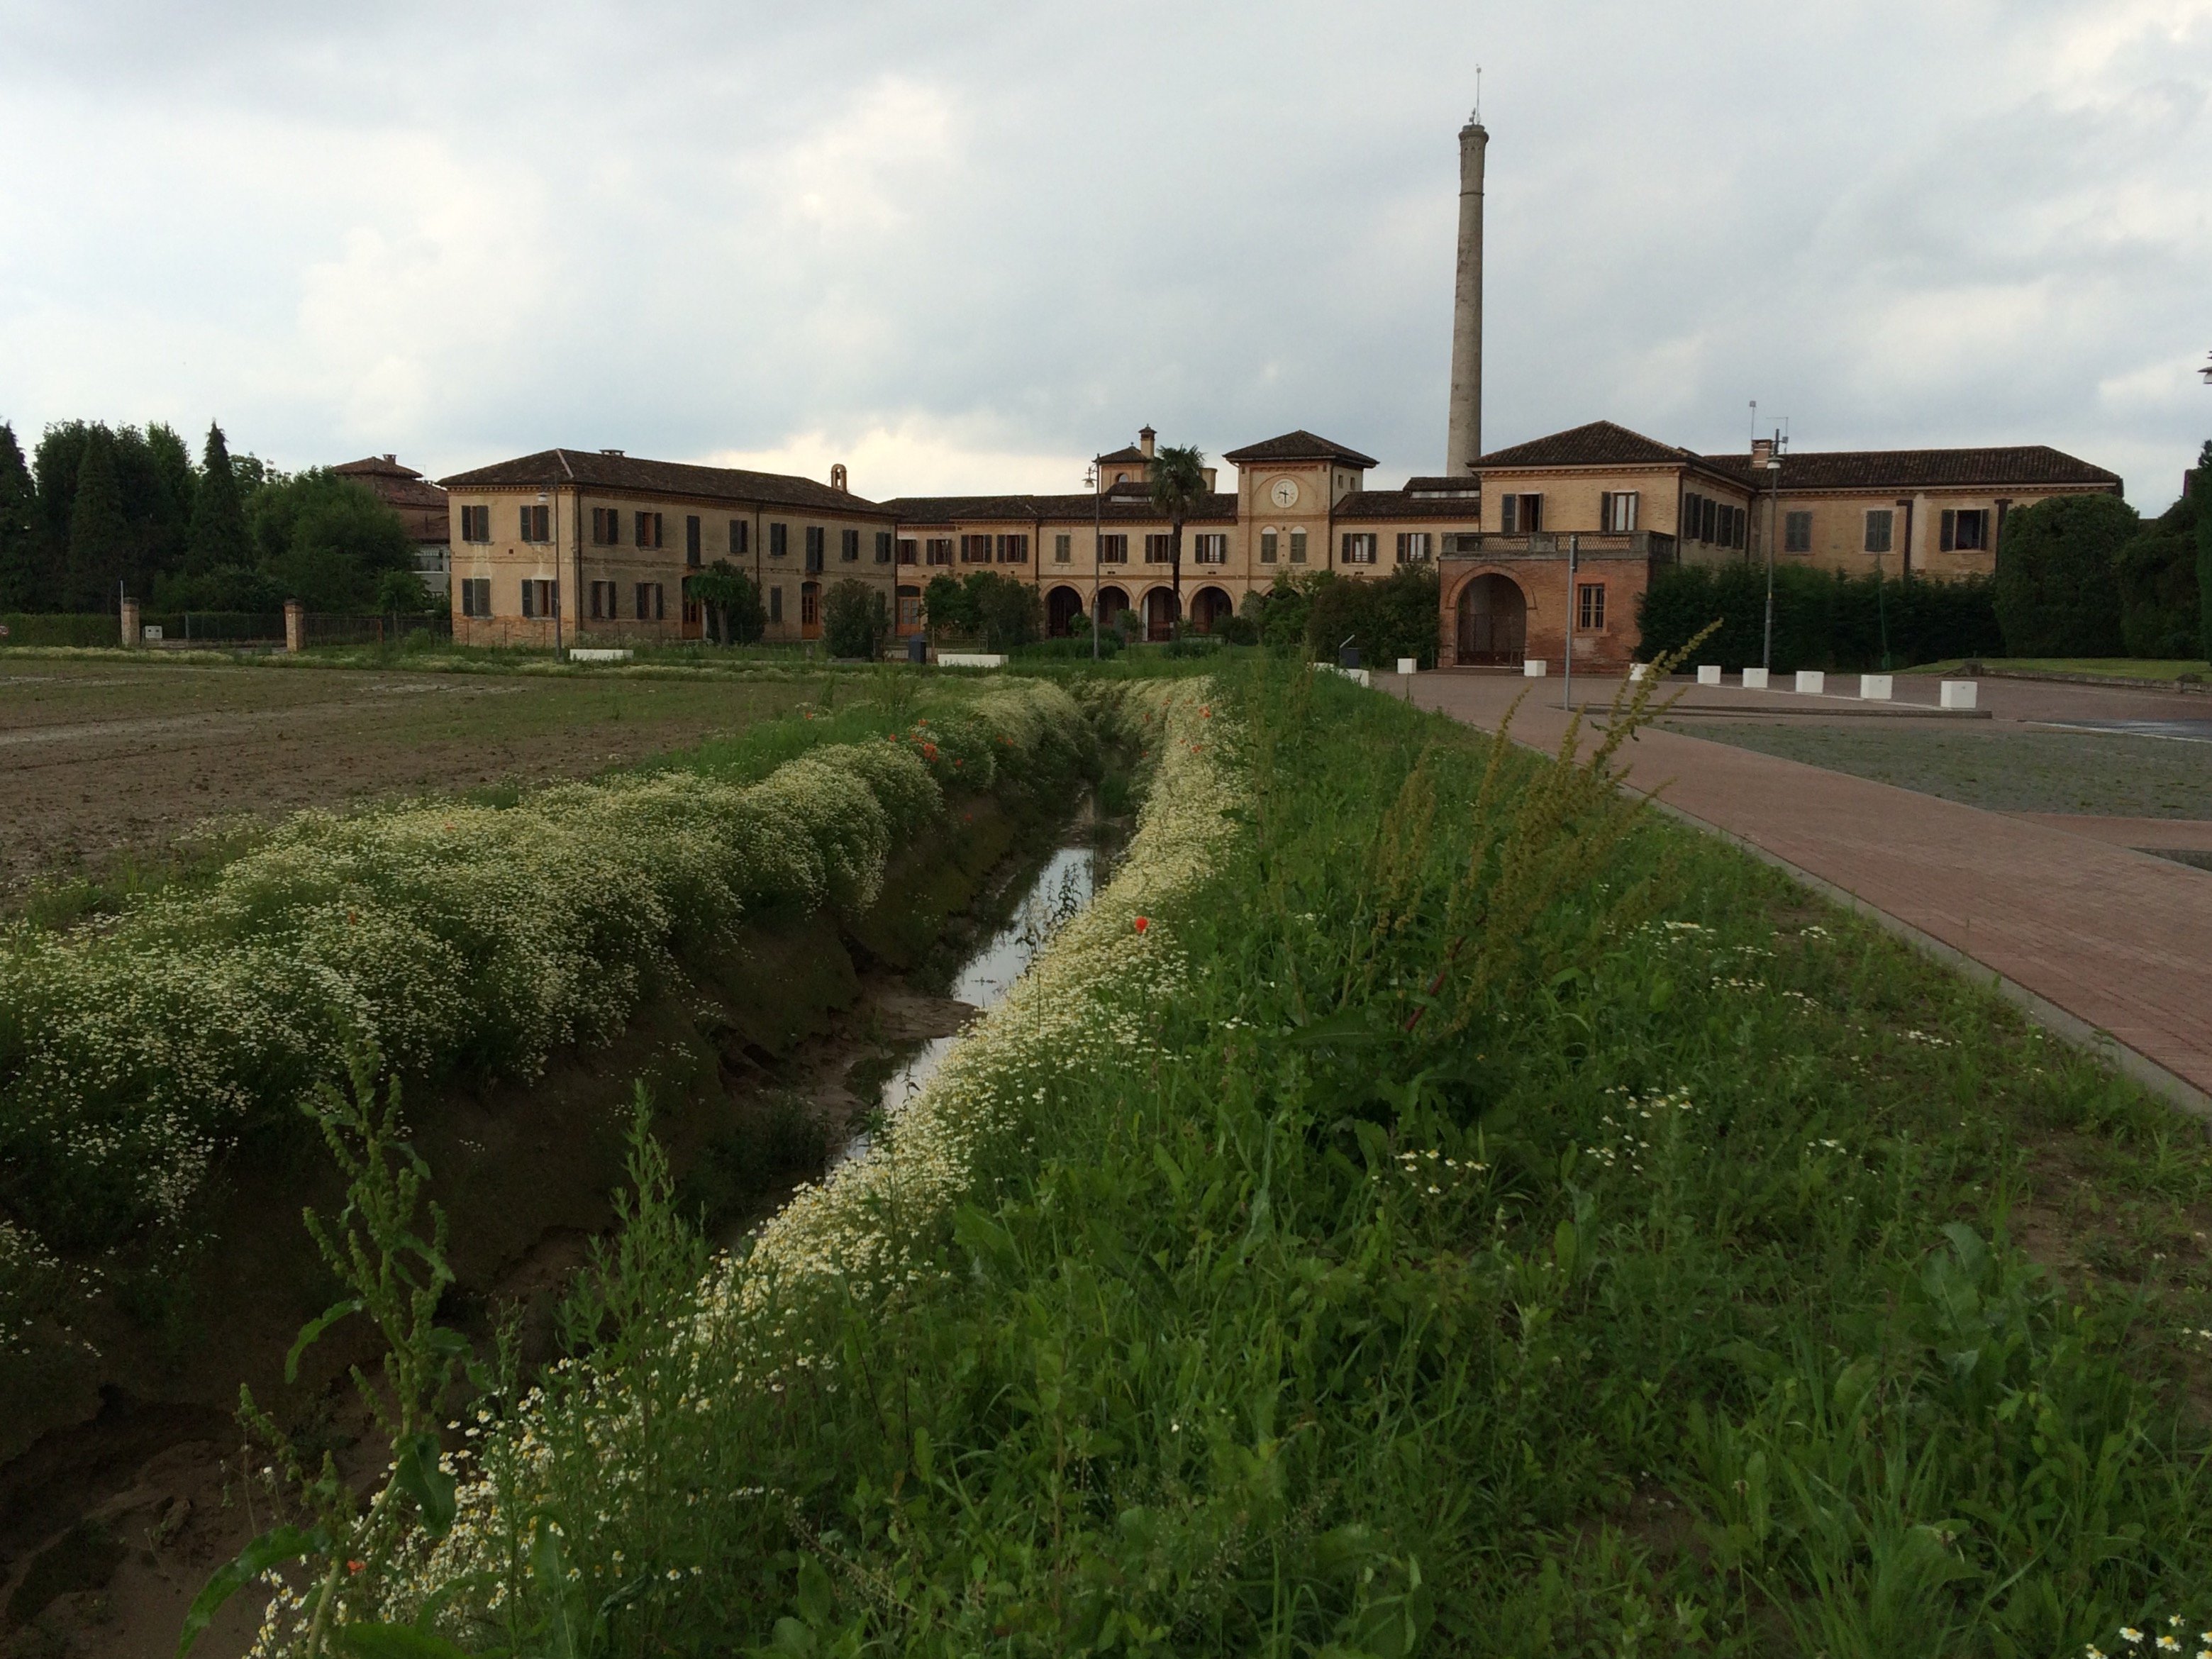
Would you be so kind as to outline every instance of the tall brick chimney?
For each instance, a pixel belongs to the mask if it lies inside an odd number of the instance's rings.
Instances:
[[[1464,477],[1481,453],[1481,386],[1484,189],[1487,134],[1476,115],[1459,132],[1461,173],[1456,276],[1454,309],[1447,448],[1445,474]]]

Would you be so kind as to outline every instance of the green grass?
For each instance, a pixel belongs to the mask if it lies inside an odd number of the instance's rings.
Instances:
[[[1674,731],[1903,787],[1989,810],[2187,819],[2212,819],[2212,745],[2133,734],[1996,729],[1856,729],[1841,725],[1787,725],[1708,720],[1673,723]],[[1857,727],[1877,728],[1879,722],[1861,721]]]
[[[1984,667],[1995,671],[2080,675],[2169,684],[2188,676],[2201,680],[2212,677],[2212,664],[2203,660],[2112,659],[2019,659],[1984,658],[1977,659]],[[1957,672],[1965,664],[1965,659],[1956,659],[1916,666],[1899,672],[1923,675]]]
[[[1132,1042],[1115,1062],[1065,1066],[984,1165],[989,1178],[892,1298],[835,1308],[787,1340],[824,1361],[774,1385],[676,1374],[693,1249],[653,1205],[589,1301],[597,1357],[551,1377],[539,1432],[561,1535],[485,1625],[459,1617],[494,1587],[459,1585],[449,1628],[483,1641],[588,1624],[600,1652],[1300,1654],[2027,1656],[2114,1648],[2117,1626],[2212,1614],[2212,1506],[2204,1462],[2212,1168],[2200,1133],[1970,985],[1734,851],[1433,717],[1322,678],[1249,664],[1216,688],[1249,732],[1245,842],[1200,898],[1156,920],[1174,946],[1156,980],[1122,993]],[[613,1443],[581,1435],[596,1365],[622,1369],[641,1405]]]

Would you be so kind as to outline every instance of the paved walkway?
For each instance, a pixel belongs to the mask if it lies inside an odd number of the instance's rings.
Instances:
[[[1646,729],[1628,748],[1629,781],[1685,814],[1735,836],[1974,960],[2192,1086],[2212,1095],[2212,874],[2035,818],[1994,812],[1676,732]],[[1410,688],[1413,702],[1492,731],[1516,696],[1528,690],[1512,727],[1517,739],[1554,752],[1565,730],[1560,683],[1449,672],[1419,676]],[[1983,682],[1983,699],[2008,719],[2048,719],[2055,688]],[[1577,678],[1575,703],[1609,703],[1617,682]],[[2112,717],[2138,716],[2141,696],[2122,692],[2112,698]],[[1742,700],[1754,694],[1692,688],[1694,701]],[[1376,675],[1377,688],[1405,696],[1407,686],[1395,675]],[[1771,702],[1804,713],[1807,701],[1783,693]],[[2070,707],[2095,694],[2067,688]]]

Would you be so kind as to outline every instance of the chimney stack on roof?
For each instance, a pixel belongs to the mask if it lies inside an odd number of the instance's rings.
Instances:
[[[1155,455],[1156,431],[1148,425],[1140,428],[1139,434],[1139,444],[1141,454],[1149,460]]]
[[[1753,468],[1764,468],[1773,457],[1775,447],[1773,439],[1755,437],[1751,443],[1751,461]]]
[[[842,463],[832,464],[830,470],[830,484],[831,489],[840,493],[848,493],[848,472],[846,465]]]

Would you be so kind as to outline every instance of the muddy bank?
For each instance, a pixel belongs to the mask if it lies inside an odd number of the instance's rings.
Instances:
[[[865,916],[759,917],[732,945],[672,969],[614,1042],[564,1055],[529,1085],[414,1087],[405,1113],[450,1223],[448,1322],[485,1339],[506,1310],[520,1308],[526,1349],[550,1352],[554,1310],[572,1273],[611,1223],[635,1082],[645,1082],[684,1199],[718,1232],[742,1227],[850,1138],[894,1076],[957,1030],[972,1009],[948,992],[1060,840],[1057,827],[984,797],[954,805],[943,834],[893,861],[880,901]],[[307,1356],[297,1383],[283,1382],[283,1361],[300,1326],[339,1297],[298,1220],[302,1200],[330,1214],[343,1200],[340,1184],[305,1133],[291,1145],[228,1170],[206,1244],[104,1307],[84,1346],[13,1378],[0,1402],[0,1644],[9,1655],[171,1653],[190,1597],[269,1517],[251,1513],[234,1408],[243,1382],[312,1447],[328,1447],[350,1473],[377,1455],[344,1375],[378,1357],[365,1329],[342,1325]],[[210,1654],[242,1652],[259,1617],[257,1600],[240,1595],[201,1645]]]

